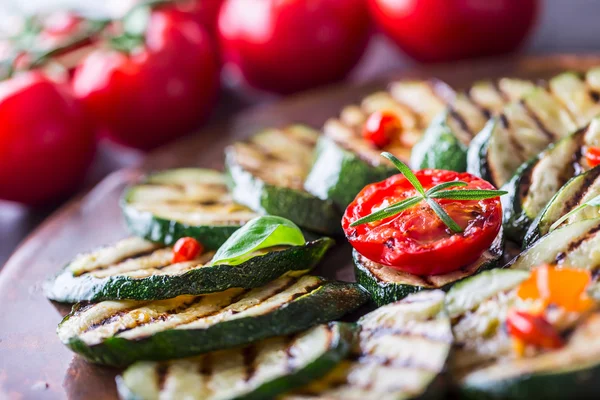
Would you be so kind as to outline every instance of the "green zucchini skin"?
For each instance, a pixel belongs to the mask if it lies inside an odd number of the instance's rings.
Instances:
[[[475,366],[467,375],[458,381],[460,398],[470,399],[497,400],[505,399],[522,400],[535,398],[555,400],[569,398],[595,398],[595,394],[600,388],[600,360],[598,356],[597,331],[600,327],[600,317],[596,312],[581,323],[587,326],[577,326],[570,340],[578,335],[579,344],[567,342],[566,347],[555,352],[573,351],[572,355],[561,354],[559,360],[549,360],[552,350],[540,356],[535,356],[530,360],[515,359],[499,361],[490,360],[479,367]],[[451,318],[459,322],[465,317],[470,318],[474,315],[472,310],[483,302],[492,299],[502,292],[505,303],[507,296],[514,296],[519,283],[528,278],[527,271],[512,269],[498,269],[488,273],[474,277],[472,281],[465,281],[465,287],[454,286],[458,291],[470,289],[465,297],[450,290],[446,298],[447,302],[446,308]],[[584,355],[588,348],[581,345],[583,342],[596,341],[589,346],[590,356]],[[460,346],[460,336],[454,330],[456,343]],[[500,308],[511,306],[500,302],[495,305]],[[466,354],[462,356],[477,359],[478,355]],[[467,340],[478,340],[468,334]],[[503,325],[505,316],[498,322]],[[451,298],[455,301],[451,304],[447,303]],[[467,329],[472,324],[468,324],[462,329]],[[574,362],[568,363],[569,357]],[[455,361],[459,354],[455,353]],[[503,332],[500,327],[497,332]],[[478,295],[472,294],[479,291]],[[493,337],[494,333],[488,333]]]
[[[259,213],[281,216],[290,220],[300,226],[309,230],[325,234],[342,234],[340,221],[341,213],[331,200],[323,200],[307,192],[290,188],[276,186],[265,182],[242,168],[235,160],[234,149],[230,147],[226,151],[226,171],[229,178],[228,182],[235,201],[248,207]]]
[[[342,148],[329,137],[321,136],[317,142],[315,162],[305,182],[305,189],[316,197],[324,200],[329,199],[334,202],[339,209],[343,210],[353,201],[356,196],[366,185],[383,180],[397,173],[396,169],[383,164],[374,166],[359,158],[356,154]]]
[[[270,337],[295,333],[316,325],[334,320],[356,309],[368,300],[368,295],[356,283],[328,282],[310,294],[301,296],[282,307],[263,315],[235,319],[218,323],[205,329],[172,329],[158,332],[144,338],[131,340],[120,337],[110,337],[97,344],[89,345],[75,335],[63,343],[76,353],[93,363],[112,366],[126,366],[136,361],[145,360],[158,361],[186,357],[217,350],[240,346]],[[72,313],[66,316],[59,327],[66,322],[81,305],[76,303]]]
[[[523,244],[523,248],[529,247],[543,236],[548,233],[550,226],[560,218],[581,204],[600,194],[599,184],[600,170],[600,165],[592,169],[570,179],[553,197],[540,214],[536,217],[526,233]],[[588,207],[588,209],[578,212],[562,224],[566,224],[585,219],[594,218],[598,215],[596,207]]]
[[[442,397],[445,393],[441,377],[451,349],[452,339],[450,319],[444,309],[444,299],[445,293],[439,290],[432,290],[413,294],[401,301],[378,308],[359,319],[358,324],[361,330],[353,347],[351,356],[344,360],[329,374],[294,393],[287,394],[282,400],[297,400],[320,399],[336,400],[355,399],[375,400],[382,399],[418,399]]]
[[[416,170],[421,169],[442,169],[463,172],[467,170],[467,148],[455,135],[446,122],[449,113],[444,112],[434,119],[421,138],[413,147],[411,153],[411,167]]]
[[[355,250],[353,250],[353,258],[356,281],[364,287],[370,294],[373,301],[379,306],[400,300],[411,294],[424,290],[440,289],[446,291],[455,284],[481,271],[491,269],[498,266],[503,253],[503,235],[501,231],[500,233],[490,248],[481,258],[471,265],[456,273],[447,274],[448,279],[442,279],[444,275],[438,277],[445,283],[439,284],[424,281],[423,285],[395,282],[383,279],[374,274],[370,269],[366,263],[361,260],[362,256]],[[414,276],[414,280],[422,280],[422,277]]]
[[[496,119],[491,119],[485,126],[482,131],[477,134],[472,140],[467,150],[466,161],[466,171],[471,174],[479,177],[495,185],[487,160],[487,155],[492,134],[493,133],[497,122]]]
[[[527,230],[533,220],[527,216],[523,210],[520,195],[520,189],[521,185],[525,180],[538,158],[522,165],[515,174],[501,189],[509,192],[505,195],[500,197],[503,211],[503,228],[508,239],[518,243],[522,243]]]
[[[293,366],[286,374],[274,377],[262,383],[256,387],[244,393],[226,397],[215,396],[222,400],[258,400],[272,398],[278,395],[305,385],[329,372],[350,353],[351,347],[357,333],[358,325],[340,322],[332,322],[328,327],[331,333],[331,341],[327,349],[316,358],[299,367]],[[142,396],[138,396],[127,386],[125,375],[117,377],[117,386],[121,398],[127,400],[145,400]],[[247,348],[240,349],[241,352],[248,351],[252,345]],[[290,347],[285,353],[290,354]],[[135,364],[129,368],[136,368]],[[221,358],[227,355],[222,353]],[[316,327],[312,329],[319,329],[322,327]],[[311,335],[309,330],[306,335]],[[219,357],[217,354],[212,357]],[[218,362],[219,358],[214,362]]]
[[[127,204],[127,195],[120,202],[121,209],[129,231],[134,235],[138,236],[157,243],[162,243],[166,245],[173,245],[179,238],[186,237],[193,237],[202,243],[207,249],[214,250],[218,249],[241,225],[205,226],[197,226],[186,224],[182,222],[165,219],[144,211],[138,210],[132,207]]]
[[[556,373],[523,375],[509,380],[488,382],[475,384],[466,384],[461,387],[461,398],[476,400],[529,400],[535,398],[551,400],[561,400],[567,398],[577,399],[594,398],[600,390],[600,365],[589,368],[585,368]]]
[[[501,197],[504,215],[503,221],[507,237],[516,243],[523,243],[527,231],[537,217],[545,208],[560,189],[568,180],[582,172],[585,167],[580,161],[584,139],[587,128],[583,128],[557,142],[549,145],[545,150],[519,168],[515,174],[503,188],[509,193]],[[527,206],[529,201],[535,204]],[[534,192],[537,184],[538,191]],[[548,177],[548,182],[543,181]],[[544,172],[543,176],[538,172]]]
[[[197,295],[223,291],[233,287],[252,288],[261,286],[289,272],[306,272],[314,268],[334,242],[331,238],[321,238],[301,246],[294,246],[254,257],[239,265],[219,265],[196,268],[178,275],[154,275],[144,278],[133,278],[126,276],[114,276],[99,278],[89,275],[74,277],[67,265],[46,288],[46,296],[55,301],[70,303],[82,301],[127,300],[154,300],[167,299],[183,295]]]
[[[120,206],[130,232],[134,235],[158,243],[172,246],[180,237],[193,237],[200,241],[206,249],[216,250],[243,224],[257,215],[250,210],[235,204],[228,195],[225,175],[218,171],[199,168],[178,168],[151,173],[140,182],[127,188],[120,200]],[[207,215],[201,222],[186,220],[187,215]]]

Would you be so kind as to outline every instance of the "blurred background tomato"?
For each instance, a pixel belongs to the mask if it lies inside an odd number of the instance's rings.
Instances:
[[[197,130],[209,121],[222,120],[247,106],[274,101],[280,96],[345,80],[349,83],[373,79],[382,73],[422,62],[441,62],[499,55],[524,50],[528,52],[588,51],[597,49],[599,2],[545,0],[190,0],[168,1],[120,0],[91,1],[69,0],[4,0],[0,2],[0,162],[0,199],[11,200],[0,204],[0,234],[9,233],[12,238],[0,242],[12,243],[23,225],[6,225],[6,216],[18,224],[21,218],[38,220],[79,189],[91,186],[112,170],[138,163],[145,152]],[[14,204],[36,205],[34,209]],[[41,156],[49,162],[39,162]]]

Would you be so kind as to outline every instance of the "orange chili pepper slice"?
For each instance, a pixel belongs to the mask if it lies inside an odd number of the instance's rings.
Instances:
[[[542,300],[545,306],[552,304],[560,307],[568,311],[581,312],[588,310],[593,307],[594,303],[593,299],[587,294],[586,290],[592,279],[590,271],[583,269],[564,267],[556,267],[545,264],[532,270],[530,277],[519,285],[517,293],[518,297],[522,299]]]

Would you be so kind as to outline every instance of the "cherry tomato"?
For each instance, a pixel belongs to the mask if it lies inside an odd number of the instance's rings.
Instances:
[[[370,115],[365,124],[363,131],[363,137],[368,141],[378,148],[382,148],[386,146],[391,142],[393,137],[400,134],[402,127],[400,121],[393,113],[382,111],[377,111]]]
[[[369,0],[371,13],[378,26],[395,41],[398,46],[411,57],[422,62],[437,62],[506,53],[515,49],[521,45],[534,23],[538,12],[538,0]]]
[[[528,344],[547,349],[555,349],[563,346],[564,342],[554,327],[541,315],[535,315],[522,311],[513,310],[508,313],[506,324],[507,329],[510,335]]]
[[[435,199],[449,215],[464,231],[460,233],[452,233],[430,207],[424,202],[388,218],[350,228],[351,223],[383,207],[416,195],[416,191],[403,175],[397,174],[383,181],[366,186],[346,210],[342,220],[342,226],[351,245],[361,254],[371,260],[402,271],[418,275],[436,275],[454,271],[475,261],[491,244],[500,230],[502,212],[499,198],[475,201],[463,201],[440,199]],[[426,190],[440,183],[461,180],[469,185],[455,189],[495,189],[491,184],[470,174],[441,170],[422,170],[414,173]]]
[[[177,240],[173,248],[173,263],[177,263],[181,262],[190,261],[196,258],[203,251],[203,247],[196,239],[189,237],[184,237]]]
[[[218,64],[214,50],[207,33],[194,19],[166,9],[153,11],[147,28],[143,47],[130,53],[104,49],[97,50],[88,55],[76,69],[73,80],[73,86],[76,96],[82,100],[99,125],[110,138],[124,145],[146,150],[154,148],[174,138],[190,132],[207,116],[213,105],[218,88]]]
[[[582,312],[590,309],[594,305],[594,301],[589,296],[586,291],[592,280],[591,272],[586,269],[562,267],[559,268],[545,264],[533,269],[529,278],[520,284],[517,294],[521,299],[527,299],[542,300],[546,306],[550,304],[561,307],[568,311]]]
[[[590,167],[594,167],[598,165],[600,165],[600,147],[588,147],[586,150],[585,155],[587,162],[588,163]]]
[[[0,198],[32,205],[39,205],[68,194],[81,183],[92,160],[95,150],[94,132],[87,119],[82,106],[72,95],[67,85],[53,82],[37,70],[20,74],[10,79],[0,82]]]
[[[220,13],[218,23],[221,47],[225,61],[237,67],[250,85],[261,89],[282,93],[294,92],[341,79],[349,72],[363,54],[369,35],[369,22],[368,11],[363,0],[256,0],[249,7],[248,0],[225,0]]]
[[[213,38],[217,38],[217,23],[219,11],[223,0],[190,0],[178,2],[168,7],[175,7],[176,10],[186,14],[191,14],[196,21],[200,23]]]

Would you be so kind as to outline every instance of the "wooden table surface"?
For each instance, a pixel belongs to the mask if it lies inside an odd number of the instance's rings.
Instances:
[[[363,85],[348,85],[335,87],[322,91],[308,93],[244,112],[205,130],[200,134],[191,136],[149,155],[139,168],[122,170],[111,174],[84,197],[71,201],[40,226],[21,246],[8,262],[0,275],[0,399],[63,399],[115,399],[114,377],[118,370],[90,365],[74,355],[61,344],[55,334],[56,326],[67,308],[57,306],[46,300],[42,292],[42,283],[77,253],[114,241],[127,234],[116,202],[125,185],[135,179],[144,171],[179,166],[222,167],[222,148],[233,140],[248,136],[259,128],[300,121],[318,127],[329,117],[336,114],[343,105],[357,100],[374,89],[384,87],[390,78]],[[509,75],[530,78],[546,77],[565,69],[583,70],[593,65],[600,65],[600,57],[555,56],[457,64],[451,66],[407,71],[400,77],[438,77],[457,87],[463,87],[475,80]],[[319,272],[327,276],[345,279],[352,279],[348,246],[341,245],[331,252],[321,266]]]

